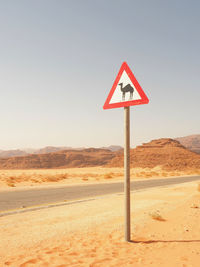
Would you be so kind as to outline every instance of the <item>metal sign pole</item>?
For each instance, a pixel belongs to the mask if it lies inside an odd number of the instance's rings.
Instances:
[[[125,203],[125,241],[130,242],[130,233],[131,235],[130,222],[130,107],[124,107],[124,124],[125,136],[124,155],[124,183]]]
[[[116,78],[103,107],[104,109],[108,109],[124,107],[124,127],[125,132],[124,159],[124,184],[125,206],[125,223],[124,227],[125,233],[125,241],[130,242],[131,231],[130,196],[130,106],[136,105],[147,104],[149,103],[149,100],[133,74],[127,63],[123,62]],[[131,98],[127,99],[126,93]]]

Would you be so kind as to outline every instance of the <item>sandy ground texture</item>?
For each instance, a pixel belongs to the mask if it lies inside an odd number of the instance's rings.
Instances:
[[[31,266],[54,266],[58,267],[71,266],[81,267],[84,266],[92,267],[117,266],[151,266],[184,267],[189,266],[200,267],[200,187],[197,182],[191,182],[186,184],[147,190],[132,193],[131,198],[132,242],[124,242],[124,200],[122,194],[100,197],[86,201],[70,204],[65,206],[0,217],[0,266],[24,267]]]
[[[45,169],[23,170],[0,170],[0,190],[10,188],[12,189],[22,187],[37,187],[43,185],[51,185],[55,184],[66,185],[95,183],[106,182],[122,181],[123,177],[123,168],[88,167],[86,168],[78,168],[56,169]],[[160,167],[158,166],[154,168],[131,168],[131,179],[157,178],[190,175],[196,175],[200,174],[200,170],[188,170],[183,172],[179,171],[165,171]]]

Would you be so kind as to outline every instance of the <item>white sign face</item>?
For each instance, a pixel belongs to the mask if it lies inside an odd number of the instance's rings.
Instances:
[[[131,80],[127,74],[125,70],[124,70],[119,81],[117,86],[110,100],[109,104],[112,104],[122,102],[137,100],[140,100],[141,98],[137,90],[133,84]]]

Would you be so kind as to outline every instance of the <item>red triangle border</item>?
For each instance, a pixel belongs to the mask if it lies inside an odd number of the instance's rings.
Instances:
[[[111,89],[103,107],[103,109],[109,109],[122,107],[126,107],[134,105],[147,104],[149,103],[149,99],[148,98],[144,92],[140,85],[133,74],[131,70],[126,62],[123,62],[117,76]],[[125,70],[130,79],[137,90],[141,98],[142,99],[115,103],[109,104],[110,101],[115,91],[122,74],[124,70]]]

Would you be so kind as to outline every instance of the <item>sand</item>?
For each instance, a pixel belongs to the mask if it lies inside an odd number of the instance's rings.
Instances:
[[[87,167],[83,168],[78,168],[56,169],[45,169],[23,170],[0,170],[0,191],[6,189],[10,188],[12,189],[16,188],[29,187],[41,187],[41,185],[68,185],[81,184],[113,182],[122,181],[123,179],[123,168],[116,168],[94,167]],[[153,168],[131,168],[131,180],[142,179],[169,177],[191,175],[195,175],[200,174],[200,171],[194,170],[182,171],[165,171],[159,166]]]
[[[86,266],[90,267],[107,266],[168,266],[166,267],[188,266],[199,267],[200,259],[200,194],[196,181],[185,184],[154,189],[150,189],[132,193],[131,196],[132,242],[128,243],[124,242],[124,230],[123,219],[124,211],[123,194],[118,194],[100,197],[87,201],[70,204],[65,206],[0,217],[0,266],[26,267],[27,266],[55,266],[59,267],[70,266]],[[159,215],[162,220],[157,220],[153,219],[153,214]]]

